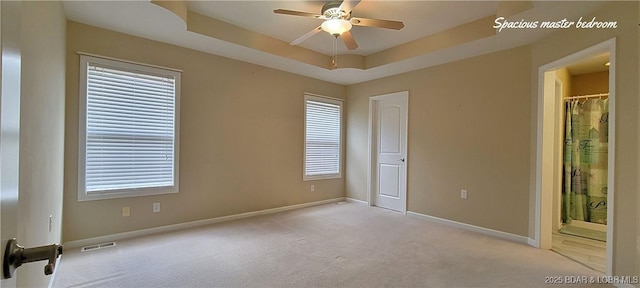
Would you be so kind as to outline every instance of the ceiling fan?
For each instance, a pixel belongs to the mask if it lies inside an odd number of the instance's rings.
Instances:
[[[358,48],[357,44],[350,32],[352,25],[369,27],[373,27],[399,30],[404,27],[403,22],[397,21],[352,17],[351,13],[353,9],[361,0],[345,0],[343,1],[334,1],[324,4],[321,11],[321,15],[317,15],[313,13],[304,12],[282,9],[277,9],[272,12],[278,14],[282,14],[307,17],[319,19],[324,21],[321,25],[291,42],[290,45],[297,45],[307,39],[319,32],[324,30],[335,37],[340,37],[343,41],[349,50],[354,50]]]

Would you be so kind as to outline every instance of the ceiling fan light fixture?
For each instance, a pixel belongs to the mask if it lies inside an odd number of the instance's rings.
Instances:
[[[334,36],[338,36],[345,32],[350,30],[352,28],[352,24],[348,21],[344,19],[334,18],[336,19],[331,19],[324,21],[321,25],[322,30],[323,30]]]

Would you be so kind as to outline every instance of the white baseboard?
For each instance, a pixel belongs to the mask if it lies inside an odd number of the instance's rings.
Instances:
[[[65,242],[64,247],[69,249],[81,247],[89,245],[138,237],[159,233],[200,226],[251,217],[261,215],[269,214],[315,206],[343,201],[346,199],[343,197],[336,198],[299,204],[250,212],[213,218],[177,224],[163,226],[139,230],[114,234],[84,239]]]
[[[419,213],[410,211],[407,211],[407,215],[420,218],[447,225],[459,228],[466,230],[480,233],[511,241],[525,244],[529,244],[529,238],[527,237],[509,233],[491,229],[473,225],[459,222]]]
[[[535,239],[531,238],[527,238],[527,244],[534,247],[538,248],[540,247],[539,242]]]
[[[345,201],[350,203],[354,203],[361,204],[369,205],[369,203],[365,201],[360,200],[352,198],[347,198],[349,197],[345,198]]]

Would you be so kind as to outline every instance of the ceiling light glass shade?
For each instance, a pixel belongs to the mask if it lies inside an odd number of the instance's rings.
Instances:
[[[325,21],[321,24],[321,28],[325,31],[332,35],[340,35],[345,32],[350,30],[352,28],[352,24],[348,21],[343,19],[330,19]]]

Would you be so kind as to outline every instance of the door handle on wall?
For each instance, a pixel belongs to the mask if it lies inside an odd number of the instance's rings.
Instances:
[[[45,275],[49,275],[52,274],[55,268],[56,259],[63,253],[63,246],[56,244],[31,248],[25,248],[17,244],[17,242],[15,238],[8,240],[6,247],[3,262],[3,275],[5,279],[11,278],[18,267],[25,263],[48,260],[48,264],[45,265],[44,270]]]

